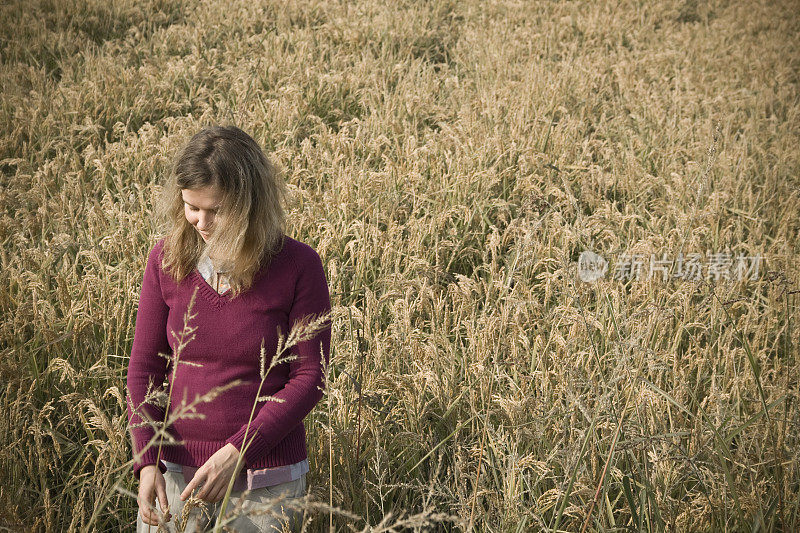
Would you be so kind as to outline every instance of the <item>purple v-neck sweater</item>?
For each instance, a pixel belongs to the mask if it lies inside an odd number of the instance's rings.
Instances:
[[[244,454],[245,468],[267,468],[295,463],[307,457],[303,420],[322,397],[325,384],[321,361],[329,361],[331,331],[330,320],[314,336],[287,349],[281,356],[296,355],[294,360],[277,364],[268,372],[259,393],[262,343],[264,348],[266,370],[276,352],[280,334],[285,339],[297,320],[315,318],[330,311],[329,289],[320,257],[309,245],[286,236],[281,251],[255,275],[253,285],[233,300],[229,293],[218,295],[196,268],[178,284],[161,268],[164,240],[160,239],[150,251],[144,274],[127,377],[129,422],[134,454],[134,473],[137,480],[142,466],[157,463],[158,444],[155,440],[145,449],[155,434],[151,425],[143,421],[142,414],[159,423],[164,420],[164,409],[153,402],[143,403],[150,382],[156,387],[171,387],[170,411],[172,415],[214,389],[241,379],[241,384],[223,391],[210,400],[196,403],[168,426],[167,431],[178,443],[162,442],[160,458],[179,464],[200,467],[214,453],[229,442],[242,451],[246,431],[249,445]],[[196,289],[196,297],[189,325],[192,329],[180,354],[177,370],[173,373],[173,364],[159,353],[172,357],[178,350],[188,304]],[[253,419],[248,428],[248,420],[256,397],[263,398],[257,403]]]

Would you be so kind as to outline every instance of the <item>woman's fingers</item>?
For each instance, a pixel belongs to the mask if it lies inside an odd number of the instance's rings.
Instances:
[[[199,484],[199,492],[195,495],[199,499],[209,503],[215,503],[221,499],[220,494],[224,494],[225,490],[227,489],[227,485],[222,478],[218,476],[217,478],[211,479],[205,477],[203,481]]]
[[[143,521],[148,524],[153,525],[158,525],[158,516],[154,506],[159,486],[165,484],[163,476],[158,469],[148,465],[142,471],[137,499]],[[164,501],[166,501],[166,496],[164,493]]]
[[[183,500],[186,500],[191,496],[195,489],[199,489],[195,497],[196,497],[207,502],[207,496],[213,487],[213,483],[208,479],[208,475],[201,469],[195,473],[193,478],[186,487],[179,497]]]
[[[212,503],[216,503],[222,500],[227,490],[229,481],[223,477],[221,475],[216,481],[214,488],[208,492],[210,492],[209,496],[208,501]]]
[[[207,501],[207,498],[210,487],[210,484],[207,482],[201,486],[199,491],[196,497],[204,501]]]
[[[200,482],[200,472],[198,471],[194,477],[184,489],[180,495],[180,499],[185,501],[189,497]]]
[[[185,488],[180,496],[181,500],[187,500],[197,488],[199,490],[195,495],[196,498],[211,503],[215,503],[221,500],[227,490],[228,480],[223,476],[218,475],[212,479],[205,473],[198,469],[193,478]]]
[[[153,504],[155,502],[149,502],[145,501],[145,502],[140,503],[140,509],[142,516],[144,522],[150,525],[157,525],[158,521],[157,516],[154,511]]]
[[[142,521],[150,525],[159,525],[159,514],[155,506],[155,496],[152,502],[144,502],[144,505],[140,504],[140,509],[142,516]],[[162,502],[162,510],[168,507],[163,503],[167,501],[165,494],[163,497],[159,495],[158,499]],[[168,511],[164,511],[164,521],[169,521]]]
[[[227,489],[227,484],[220,484],[221,486],[217,488],[217,489],[209,499],[210,503],[216,503],[222,500]]]
[[[227,444],[222,448],[216,451],[195,473],[193,478],[182,492],[180,498],[184,501],[190,497],[195,489],[200,489],[195,497],[207,502],[214,503],[220,500],[227,488],[229,477],[236,475],[237,467],[241,467],[239,462],[240,454],[237,448],[231,444]]]
[[[164,515],[164,520],[169,521],[171,517],[169,510],[169,503],[166,492],[166,483],[163,476],[156,478],[156,491],[158,499],[161,505],[161,509]]]
[[[207,481],[203,488],[206,494],[198,495],[199,498],[210,503],[215,503],[221,500],[221,494],[223,494],[227,488],[227,482],[220,476],[211,481]]]

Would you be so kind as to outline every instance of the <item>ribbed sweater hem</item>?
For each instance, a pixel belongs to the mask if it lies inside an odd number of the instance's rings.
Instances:
[[[293,464],[307,458],[307,450],[304,426],[299,425],[289,433],[286,437],[267,453],[263,453],[255,457],[248,450],[245,454],[246,467],[254,469],[268,468]],[[179,445],[163,443],[161,450],[161,459],[182,465],[200,467],[216,452],[230,442],[230,438],[225,440],[195,441],[184,441]],[[143,458],[142,464],[137,465],[137,473],[145,463],[154,464],[157,453],[157,444],[147,451]]]

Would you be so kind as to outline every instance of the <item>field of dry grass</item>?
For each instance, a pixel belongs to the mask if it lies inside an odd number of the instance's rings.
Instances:
[[[252,134],[284,171],[294,197],[290,210],[291,235],[316,247],[326,267],[334,310],[329,390],[307,421],[310,467],[307,530],[378,531],[798,531],[800,527],[800,336],[797,322],[800,245],[800,20],[797,1],[531,2],[496,1],[306,2],[189,0],[13,0],[0,6],[0,238],[2,242],[0,301],[0,530],[128,531],[137,515],[125,410],[125,376],[146,253],[158,237],[150,217],[154,196],[176,149],[202,125],[232,122]],[[575,263],[585,249],[613,261],[625,254],[731,253],[767,257],[756,280],[579,280]]]

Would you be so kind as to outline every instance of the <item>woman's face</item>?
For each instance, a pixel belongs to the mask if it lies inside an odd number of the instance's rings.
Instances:
[[[213,232],[214,228],[215,218],[222,201],[222,194],[218,187],[205,187],[197,189],[180,189],[184,203],[185,216],[187,220],[200,234],[204,241],[208,240]]]

